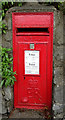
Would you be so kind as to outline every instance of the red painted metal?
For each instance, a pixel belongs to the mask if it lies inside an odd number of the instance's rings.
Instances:
[[[36,13],[12,13],[12,18],[13,36],[13,70],[16,71],[17,75],[15,75],[16,79],[16,81],[14,87],[14,107],[16,108],[20,108],[37,109],[43,109],[45,105],[46,106],[48,106],[50,110],[51,109],[52,99],[52,73],[53,53],[53,13],[51,12],[45,12],[39,13],[40,12]],[[39,51],[39,74],[25,74],[25,51]],[[25,31],[26,28],[34,28],[33,30],[36,28],[40,31]],[[30,44],[33,43],[34,45],[34,49],[30,49]],[[17,31],[18,28],[25,28],[24,31]],[[44,32],[43,29],[41,32],[40,29],[38,28],[44,28]],[[47,32],[45,29],[46,27],[48,30]]]

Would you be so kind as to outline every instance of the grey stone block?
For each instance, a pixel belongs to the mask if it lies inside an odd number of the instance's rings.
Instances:
[[[54,80],[54,84],[61,86],[59,85],[63,85],[63,75],[59,75],[58,78],[55,74]]]
[[[7,113],[6,102],[3,98],[2,100],[2,114],[3,114]]]
[[[63,45],[59,46],[54,46],[54,56],[57,61],[60,61],[58,60],[63,61]]]
[[[2,89],[0,87],[0,114],[2,114]]]
[[[57,79],[60,75],[63,75],[63,67],[58,67],[54,68],[54,78],[56,75]]]
[[[9,114],[11,112],[13,108],[13,104],[12,100],[11,100],[7,102],[7,107]]]
[[[63,60],[57,60],[55,56],[54,59],[54,66],[55,68],[60,67],[62,67],[64,65]]]
[[[63,118],[63,113],[59,114],[58,114],[54,116],[54,119],[59,120],[63,120],[61,119],[65,120]]]
[[[65,16],[64,14],[63,18],[64,26],[65,24]]]
[[[58,103],[57,103],[53,105],[54,115],[59,115],[57,114],[63,113],[63,105]]]
[[[0,104],[2,101],[2,89],[0,87]]]
[[[6,34],[3,35],[3,37],[4,37],[6,41],[12,41],[12,31],[7,31]]]
[[[2,120],[2,115],[0,113],[0,120]]]
[[[2,114],[2,103],[0,101],[0,114]]]
[[[11,100],[12,96],[12,92],[11,94],[12,90],[11,92],[11,87],[6,87],[8,88],[4,87],[3,89],[4,89],[5,94],[4,98],[8,101]]]
[[[3,45],[2,46],[6,48],[11,48],[12,46],[11,42],[7,42],[7,41],[3,39],[2,42]]]
[[[54,88],[54,101],[59,103],[62,104],[63,104],[63,86],[59,85],[56,85]]]
[[[55,34],[55,38],[54,41],[55,39],[54,43],[57,45],[59,45],[63,44],[63,13],[59,11],[55,12],[55,32],[54,30]]]
[[[12,28],[12,19],[10,18],[8,18],[8,23],[7,21],[8,29],[9,30],[13,29]]]

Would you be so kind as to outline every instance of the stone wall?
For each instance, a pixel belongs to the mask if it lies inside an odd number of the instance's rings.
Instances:
[[[53,49],[55,50],[53,51],[54,57],[54,81],[53,79],[54,84],[53,82],[54,87],[53,92],[53,106],[54,114],[56,118],[60,118],[63,117],[63,15],[60,11],[56,11],[55,14],[55,21],[54,30],[55,28],[54,33],[55,31],[54,40]]]
[[[64,24],[63,29],[64,30],[63,33],[63,41],[64,39],[63,43],[64,41],[63,53],[63,59],[64,57],[63,62],[63,80],[64,78],[63,85],[63,93],[65,92],[65,14],[63,17]],[[64,107],[63,111],[65,116],[65,94],[63,94],[63,109]]]
[[[63,26],[65,23],[63,25],[63,16],[62,12],[58,11],[52,6],[46,6],[43,4],[34,3],[36,4],[29,3],[24,4],[22,7],[15,7],[11,8],[7,11],[4,21],[3,19],[3,23],[5,23],[6,24],[8,29],[7,28],[6,34],[3,34],[2,39],[2,41],[3,47],[7,47],[8,48],[12,47],[12,18],[11,20],[12,16],[12,12],[43,12],[41,11],[46,12],[44,11],[50,12],[54,12],[54,33],[53,46],[53,50],[54,66],[54,72],[53,87],[53,96],[52,100],[53,104],[52,108],[53,110],[54,118],[63,118],[63,47],[65,44],[63,42]],[[3,108],[2,113],[4,114],[8,112],[12,112],[11,111],[13,108],[13,87],[6,87],[8,88],[4,88],[2,91],[3,98],[2,99]],[[64,18],[65,20],[65,17]],[[65,34],[64,35],[65,37]]]

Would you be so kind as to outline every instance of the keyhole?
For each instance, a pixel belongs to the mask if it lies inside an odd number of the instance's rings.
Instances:
[[[24,79],[25,81],[25,76]]]

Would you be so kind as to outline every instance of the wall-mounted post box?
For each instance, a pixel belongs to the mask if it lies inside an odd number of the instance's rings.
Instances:
[[[13,66],[14,72],[15,70],[17,74],[16,77],[16,81],[14,87],[14,107],[19,108],[37,109],[43,109],[44,106],[48,106],[50,110],[51,109],[52,97],[52,65],[53,59],[52,61],[53,51],[53,13],[51,12],[45,12],[39,13],[14,13],[12,14],[13,38]]]

